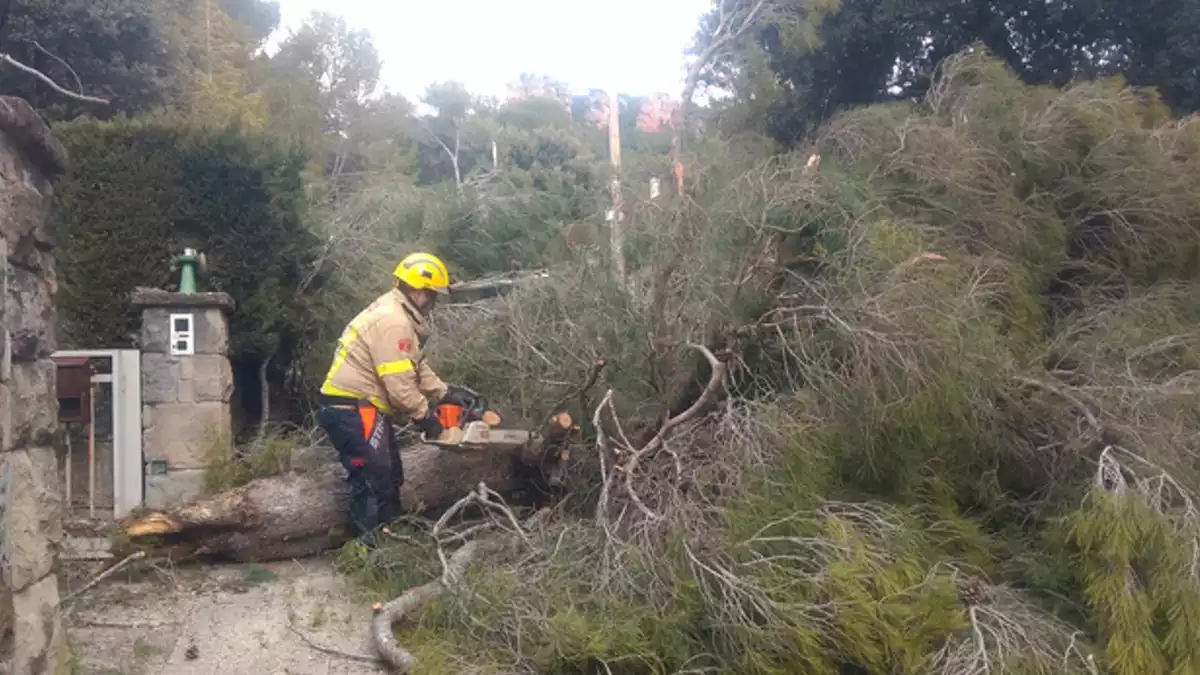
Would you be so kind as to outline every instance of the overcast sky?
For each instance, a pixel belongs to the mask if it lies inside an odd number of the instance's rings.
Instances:
[[[682,87],[684,51],[690,44],[700,16],[711,4],[709,0],[367,0],[280,0],[284,30],[298,26],[312,10],[342,14],[353,27],[369,29],[383,62],[383,84],[415,101],[431,81],[458,79],[475,93],[502,96],[506,84],[525,72],[545,74],[568,83],[576,91],[592,88],[616,89],[628,94],[671,93],[677,95]]]

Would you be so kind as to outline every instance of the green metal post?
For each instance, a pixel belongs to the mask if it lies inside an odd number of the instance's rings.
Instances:
[[[180,275],[179,292],[189,294],[197,292],[196,277],[196,266],[198,262],[198,257],[196,249],[186,248],[183,254],[175,258],[174,262],[180,266]]]

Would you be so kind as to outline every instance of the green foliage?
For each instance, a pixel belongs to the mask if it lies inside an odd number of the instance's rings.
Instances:
[[[58,125],[56,133],[72,155],[71,171],[56,189],[59,237],[58,268],[64,282],[58,298],[64,345],[93,347],[130,344],[140,325],[140,315],[129,305],[128,295],[135,287],[164,285],[174,245],[168,214],[182,198],[182,170],[174,151],[179,135],[169,128],[142,129],[133,124],[87,122]]]
[[[630,547],[604,553],[605,543],[577,527],[550,533],[558,545],[553,556],[536,560],[531,567],[505,564],[469,573],[470,595],[440,599],[423,608],[399,633],[403,643],[413,647],[428,673],[455,672],[449,655],[471,654],[470,663],[486,672],[513,659],[514,640],[520,640],[519,665],[537,672],[584,673],[599,661],[622,673],[670,673],[690,665],[724,673],[794,672],[798,666],[817,672],[835,672],[840,664],[858,664],[872,672],[920,673],[945,635],[964,627],[951,572],[928,568],[927,545],[916,528],[902,529],[903,515],[873,505],[821,504],[816,518],[787,520],[744,541],[735,541],[720,527],[708,531],[703,543],[679,530],[677,545],[656,555]],[[379,594],[395,594],[432,576],[426,535],[412,531],[375,554],[349,545],[340,560]],[[597,555],[619,555],[625,562],[621,577],[602,582],[578,560]],[[731,564],[740,572],[742,592],[725,587],[717,569]],[[830,548],[808,549],[790,542],[814,541],[819,536]],[[796,565],[755,565],[774,557],[795,559]],[[765,518],[741,513],[762,525]],[[737,558],[725,560],[726,549]]]
[[[310,449],[309,439],[301,434],[286,431],[272,433],[238,448],[233,456],[229,456],[227,442],[223,450],[214,447],[215,456],[208,457],[209,466],[204,475],[205,489],[211,495],[244,485],[257,478],[281,474],[293,470],[303,470],[310,467],[303,464],[305,458],[301,456],[301,450]]]
[[[991,50],[1027,83],[1063,86],[1079,78],[1121,74],[1136,86],[1156,87],[1175,111],[1185,113],[1200,109],[1200,91],[1192,80],[1181,75],[1196,66],[1196,27],[1200,12],[1188,3],[1166,0],[1136,6],[1116,0],[1055,5],[1052,9],[1035,0],[1018,0],[998,6],[980,0],[971,2],[870,0],[823,2],[776,0],[769,3],[754,38],[720,51],[708,75],[709,80],[732,87],[740,95],[727,114],[752,128],[763,130],[786,144],[799,143],[836,113],[850,108],[892,100],[918,100],[929,91],[944,60],[974,45]],[[717,11],[713,10],[697,36],[700,50],[713,42]],[[736,16],[757,3],[752,0],[725,0],[720,16]]]
[[[441,314],[431,356],[447,376],[484,391],[517,423],[533,423],[556,401],[590,422],[596,399],[579,404],[573,392],[597,357],[610,360],[598,389],[612,389],[616,422],[600,416],[609,437],[645,443],[643,428],[693,400],[706,373],[679,344],[732,345],[730,399],[642,463],[628,484],[622,471],[609,485],[606,522],[591,491],[601,470],[590,446],[571,471],[572,500],[559,523],[531,533],[534,550],[492,557],[472,571],[463,591],[423,608],[399,635],[432,672],[581,672],[860,673],[1075,675],[1198,672],[1194,636],[1200,614],[1194,567],[1199,414],[1195,410],[1195,374],[1200,366],[1196,267],[1197,177],[1188,167],[1200,148],[1189,125],[1171,121],[1156,98],[1106,82],[1084,83],[1065,91],[1023,85],[997,61],[977,54],[952,59],[926,100],[865,108],[838,117],[802,152],[764,159],[753,144],[708,137],[692,145],[688,202],[632,203],[628,256],[632,293],[613,287],[603,246],[593,237],[541,280],[486,303]],[[359,560],[381,590],[422,582],[441,571],[409,560],[402,585],[375,560]],[[820,169],[805,168],[813,151],[821,156]]]
[[[126,0],[98,3],[87,0],[35,0],[6,4],[5,52],[24,63],[42,71],[69,90],[77,90],[75,72],[80,87],[85,83],[89,94],[113,99],[112,105],[83,104],[65,99],[27,74],[6,67],[0,77],[4,93],[24,98],[49,120],[73,118],[82,112],[106,115],[146,110],[169,101],[180,93],[186,68],[185,56],[168,35],[157,11],[163,3]],[[36,47],[35,42],[68,65],[69,69]]]
[[[1097,489],[1070,517],[1069,542],[1077,549],[1078,573],[1095,627],[1106,640],[1106,661],[1114,674],[1200,673],[1200,648],[1192,637],[1200,626],[1200,593],[1195,586],[1195,560],[1198,531],[1191,512],[1167,513],[1156,511],[1154,502],[1135,494],[1109,493]]]
[[[271,61],[271,68],[304,76],[301,81],[316,88],[315,102],[321,114],[321,133],[335,133],[345,131],[360,113],[368,95],[373,93],[378,83],[382,64],[367,31],[351,29],[342,17],[315,11],[300,29],[283,41],[276,56]]]
[[[5,53],[42,72],[66,89],[110,99],[109,105],[76,102],[55,92],[30,75],[7,67],[0,75],[0,86],[6,94],[24,97],[49,121],[72,119],[82,114],[106,118],[144,113],[181,102],[192,85],[192,75],[201,64],[188,44],[195,45],[197,36],[183,28],[195,3],[182,3],[178,0],[110,0],[102,3],[89,0],[24,0],[4,5]],[[252,47],[257,47],[279,20],[277,3],[260,0],[229,0],[213,3],[212,16],[218,29],[226,19],[240,35],[240,49],[246,57]]]

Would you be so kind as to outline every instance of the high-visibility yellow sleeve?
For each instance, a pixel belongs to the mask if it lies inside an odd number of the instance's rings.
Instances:
[[[414,370],[414,365],[412,359],[402,359],[396,361],[381,363],[376,368],[376,372],[381,378],[389,375],[393,375],[410,372]]]

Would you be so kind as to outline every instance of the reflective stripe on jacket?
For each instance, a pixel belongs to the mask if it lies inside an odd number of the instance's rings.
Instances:
[[[429,410],[429,399],[440,400],[446,395],[447,385],[437,376],[420,355],[420,345],[426,330],[421,315],[398,290],[394,289],[376,299],[347,325],[339,339],[333,361],[321,389],[322,394],[366,399],[385,413],[417,419],[425,417]]]

